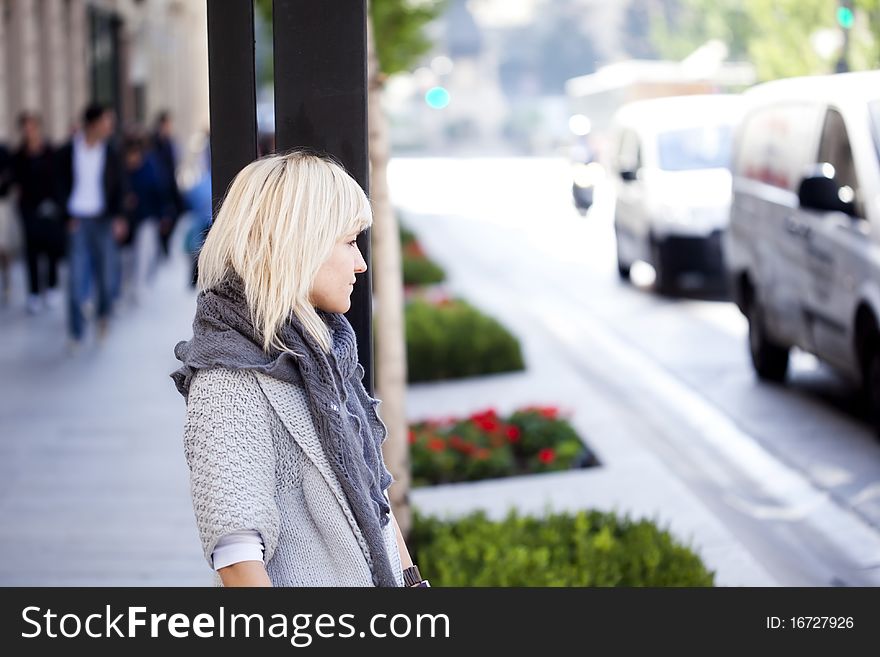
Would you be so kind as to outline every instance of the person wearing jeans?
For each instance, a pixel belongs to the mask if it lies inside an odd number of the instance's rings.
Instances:
[[[114,129],[114,113],[101,105],[93,104],[86,109],[83,116],[83,130],[75,135],[72,141],[59,151],[59,195],[68,215],[68,321],[69,335],[73,346],[80,344],[85,332],[85,322],[82,307],[89,290],[96,295],[95,313],[99,337],[105,336],[112,307],[113,269],[118,265],[117,242],[124,238],[127,224],[123,217],[124,179],[121,159],[109,141]]]

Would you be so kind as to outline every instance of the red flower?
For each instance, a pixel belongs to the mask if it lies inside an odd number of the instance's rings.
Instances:
[[[409,444],[414,444],[416,441],[416,437],[414,431],[410,430],[408,432],[408,440]]]
[[[438,437],[434,437],[429,440],[427,444],[428,449],[435,452],[440,452],[446,450],[446,443],[443,438]]]
[[[457,451],[464,452],[466,444],[464,440],[462,440],[460,436],[454,435],[449,438],[449,446]]]
[[[492,408],[489,408],[484,411],[477,412],[471,415],[469,419],[476,420],[489,419],[493,419],[497,420],[498,416],[496,410]]]
[[[538,458],[542,463],[546,465],[552,463],[555,459],[555,451],[551,448],[542,448],[538,454]]]
[[[551,419],[556,419],[559,411],[557,407],[544,407],[539,410],[541,414],[544,418]]]
[[[412,257],[419,258],[423,258],[425,254],[424,250],[418,242],[413,241],[406,246],[404,250],[406,254]]]
[[[489,418],[484,418],[479,421],[478,426],[484,431],[491,433],[497,431],[500,425],[495,419]]]
[[[486,448],[480,448],[475,450],[474,455],[475,460],[485,460],[489,458],[491,454],[490,450]]]
[[[519,441],[520,437],[520,430],[517,426],[511,425],[506,428],[506,435],[510,443],[515,443]]]
[[[485,411],[472,414],[470,417],[471,421],[480,429],[485,432],[495,432],[500,428],[500,424],[498,420],[498,416],[495,410],[490,408]]]

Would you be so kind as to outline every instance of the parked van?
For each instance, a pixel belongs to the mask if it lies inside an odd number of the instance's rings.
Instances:
[[[675,290],[682,274],[697,274],[701,285],[725,281],[720,237],[728,222],[731,184],[730,163],[733,132],[740,116],[740,96],[719,94],[669,97],[634,102],[621,107],[614,117],[612,136],[614,146],[611,167],[616,194],[614,225],[617,242],[618,271],[623,279],[628,279],[631,265],[638,260],[650,263],[656,271],[655,288],[663,294]]]
[[[746,112],[735,137],[732,200],[729,231],[724,242],[725,261],[737,303],[749,320],[749,343],[753,366],[761,378],[781,382],[786,376],[790,348],[796,346],[814,354],[864,386],[875,412],[880,405],[880,183],[880,71],[773,81],[745,92]]]

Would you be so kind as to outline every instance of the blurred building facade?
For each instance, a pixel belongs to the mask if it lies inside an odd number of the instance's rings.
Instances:
[[[55,143],[67,139],[78,122],[83,108],[90,100],[108,104],[116,110],[120,126],[151,125],[158,111],[166,109],[173,113],[177,135],[184,143],[208,128],[207,16],[205,2],[186,0],[0,0],[0,142],[17,141],[17,118],[23,110],[37,111],[42,115],[46,136]]]

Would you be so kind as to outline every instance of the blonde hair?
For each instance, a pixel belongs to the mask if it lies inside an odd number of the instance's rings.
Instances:
[[[279,331],[292,312],[327,353],[332,343],[328,328],[310,302],[309,295],[318,271],[342,236],[360,232],[372,224],[372,214],[368,199],[359,185],[339,164],[312,153],[295,151],[268,156],[250,163],[239,172],[231,184],[199,255],[198,262],[198,287],[200,291],[211,290],[233,272],[242,279],[252,320],[261,337],[264,350],[290,351],[279,338]]]

